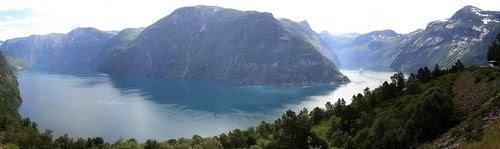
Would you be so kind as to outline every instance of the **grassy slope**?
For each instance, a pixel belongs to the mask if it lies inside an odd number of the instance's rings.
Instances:
[[[489,126],[484,130],[484,134],[482,139],[478,141],[468,142],[461,145],[457,148],[466,148],[485,149],[489,149],[500,148],[500,120],[497,120],[497,121]]]
[[[430,146],[442,148],[445,147],[449,147],[454,148],[460,146],[464,143],[469,145],[471,141],[486,140],[475,143],[475,146],[481,146],[489,140],[494,139],[493,135],[498,133],[490,132],[495,129],[483,129],[487,127],[494,127],[494,122],[499,120],[500,110],[500,68],[486,68],[472,67],[460,75],[453,87],[454,101],[457,117],[461,120],[459,124],[432,142]],[[489,135],[482,135],[484,134],[491,134]],[[470,147],[474,148],[476,147],[470,146]]]

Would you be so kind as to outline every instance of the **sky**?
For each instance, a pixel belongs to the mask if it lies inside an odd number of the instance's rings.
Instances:
[[[42,0],[0,0],[0,40],[29,36],[33,34],[66,33],[77,27],[93,27],[103,30],[121,30],[125,28],[145,27],[166,16],[176,9],[184,6],[205,5],[210,5],[243,10],[252,10],[264,12],[271,12],[277,18],[287,18],[296,21],[307,20],[313,29],[318,32],[325,31],[338,34],[357,32],[364,33],[377,30],[392,29],[399,33],[407,33],[418,29],[422,29],[431,21],[449,18],[459,9],[467,5],[472,5],[484,10],[500,11],[500,0],[368,0],[238,0]]]

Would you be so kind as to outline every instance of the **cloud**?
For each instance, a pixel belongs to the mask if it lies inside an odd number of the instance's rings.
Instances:
[[[439,1],[431,0],[410,1],[392,0],[354,0],[346,1],[334,0],[330,1],[318,0],[299,1],[281,0],[179,0],[146,0],[142,1],[126,0],[43,0],[1,0],[0,5],[0,16],[6,14],[4,11],[13,10],[30,10],[29,15],[22,17],[11,16],[12,20],[0,19],[0,40],[34,34],[46,34],[54,32],[65,33],[76,27],[95,27],[102,30],[119,30],[130,27],[144,27],[167,15],[177,8],[185,6],[200,5],[213,5],[244,10],[254,10],[274,13],[274,17],[287,18],[297,21],[307,20],[316,31],[327,30],[336,33],[358,32],[362,33],[375,30],[392,29],[403,33],[410,32],[419,28],[424,28],[428,22],[449,17],[457,10],[466,5],[473,5],[486,10],[500,10],[500,1],[496,0],[443,0]]]

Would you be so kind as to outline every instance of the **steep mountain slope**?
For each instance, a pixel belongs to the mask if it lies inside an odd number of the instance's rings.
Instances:
[[[93,28],[77,28],[66,34],[33,35],[28,37],[11,39],[6,41],[1,47],[8,55],[24,60],[26,63],[36,65],[51,65],[65,67],[71,67],[93,65],[104,45],[114,34],[107,33]]]
[[[269,13],[265,13],[250,11],[243,12],[238,10],[207,6],[182,7],[143,30],[136,38],[123,49],[113,53],[101,63],[110,64],[100,69],[112,74],[145,75],[151,75],[175,78],[218,80],[243,83],[292,85],[318,83],[344,82],[348,79],[340,73],[329,59],[325,57],[306,39],[289,30]]]
[[[0,51],[0,115],[8,115],[14,117],[18,117],[17,111],[17,107],[21,105],[21,99],[20,94],[18,88],[17,80],[8,63],[6,59]]]
[[[397,39],[400,35],[395,32],[391,30],[384,30],[382,31],[374,31],[366,34],[358,35],[354,37],[350,36],[342,38],[332,36],[328,34],[323,34],[324,40],[328,42],[331,47],[337,47],[334,50],[340,58],[341,63],[343,64],[342,67],[349,68],[361,68],[382,69],[386,68],[391,59],[386,59],[393,56],[395,50],[386,50],[383,48],[390,47],[392,43],[391,40]]]
[[[99,55],[100,55],[101,58],[97,59],[97,67],[101,69],[107,70],[112,69],[118,69],[116,68],[109,68],[113,65],[107,61],[106,58],[113,57],[117,54],[124,52],[125,48],[145,29],[143,28],[129,28],[123,30],[119,32],[105,44]]]
[[[326,57],[330,59],[337,67],[341,66],[341,64],[337,56],[333,50],[327,45],[325,41],[322,40],[320,35],[314,31],[312,30],[307,21],[295,22],[288,19],[279,19],[280,23],[284,25],[287,29],[287,31],[288,31],[299,36],[303,37],[305,41],[307,41],[311,44],[320,52]]]
[[[429,66],[437,62],[442,66],[449,67],[458,59],[462,60],[466,65],[477,64],[483,64],[487,63],[485,59],[487,51],[487,47],[491,44],[495,37],[500,31],[500,12],[487,11],[483,11],[475,7],[467,6],[458,11],[448,20],[430,22],[424,31],[416,33],[409,37],[412,41],[403,41],[402,51],[394,61],[390,65],[391,68],[398,68],[401,70],[410,70],[416,66]]]
[[[461,60],[465,65],[478,64],[485,64],[486,50],[493,40],[496,34],[500,32],[500,12],[492,11],[484,11],[478,8],[471,6],[467,6],[457,11],[450,19],[436,21],[429,23],[425,29],[402,35],[398,35],[392,31],[373,32],[358,36],[357,38],[342,46],[337,54],[344,66],[353,67],[358,66],[366,68],[390,68],[401,71],[412,72],[417,68],[437,64],[444,67],[448,67],[458,60]],[[373,34],[379,32],[379,36]],[[360,62],[361,58],[364,62]]]

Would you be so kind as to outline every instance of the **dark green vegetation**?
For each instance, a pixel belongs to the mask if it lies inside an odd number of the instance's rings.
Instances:
[[[13,117],[19,117],[17,113],[17,108],[21,103],[21,99],[20,94],[18,88],[17,80],[8,63],[7,62],[6,58],[0,53],[0,105],[0,114],[3,115],[10,115]]]
[[[444,68],[450,68],[457,60],[461,60],[467,66],[475,64],[487,64],[486,57],[488,47],[495,38],[496,34],[500,31],[500,12],[494,11],[484,11],[478,8],[471,6],[467,6],[457,11],[450,19],[430,22],[425,29],[406,34],[398,34],[391,30],[377,31],[357,36],[348,42],[327,42],[329,46],[333,47],[341,62],[343,67],[357,68],[361,67],[368,68],[391,68],[395,70],[406,72],[415,72],[418,68],[438,64]],[[335,36],[328,36],[328,34],[322,34],[326,42],[337,39],[346,40],[346,38],[342,38]]]
[[[487,55],[487,60],[489,61],[493,60],[500,61],[500,33],[499,33],[496,38],[493,42],[491,46],[489,47]]]
[[[104,59],[105,66],[100,68],[104,71],[113,74],[146,75],[164,76],[174,78],[213,80],[222,80],[230,82],[258,84],[291,85],[338,82],[345,82],[349,80],[339,72],[334,64],[330,59],[335,59],[335,55],[319,40],[319,35],[310,29],[306,23],[297,23],[287,20],[277,20],[272,14],[250,11],[243,11],[207,6],[197,6],[180,8],[146,28],[134,39],[115,50]],[[322,54],[328,54],[327,58]]]

